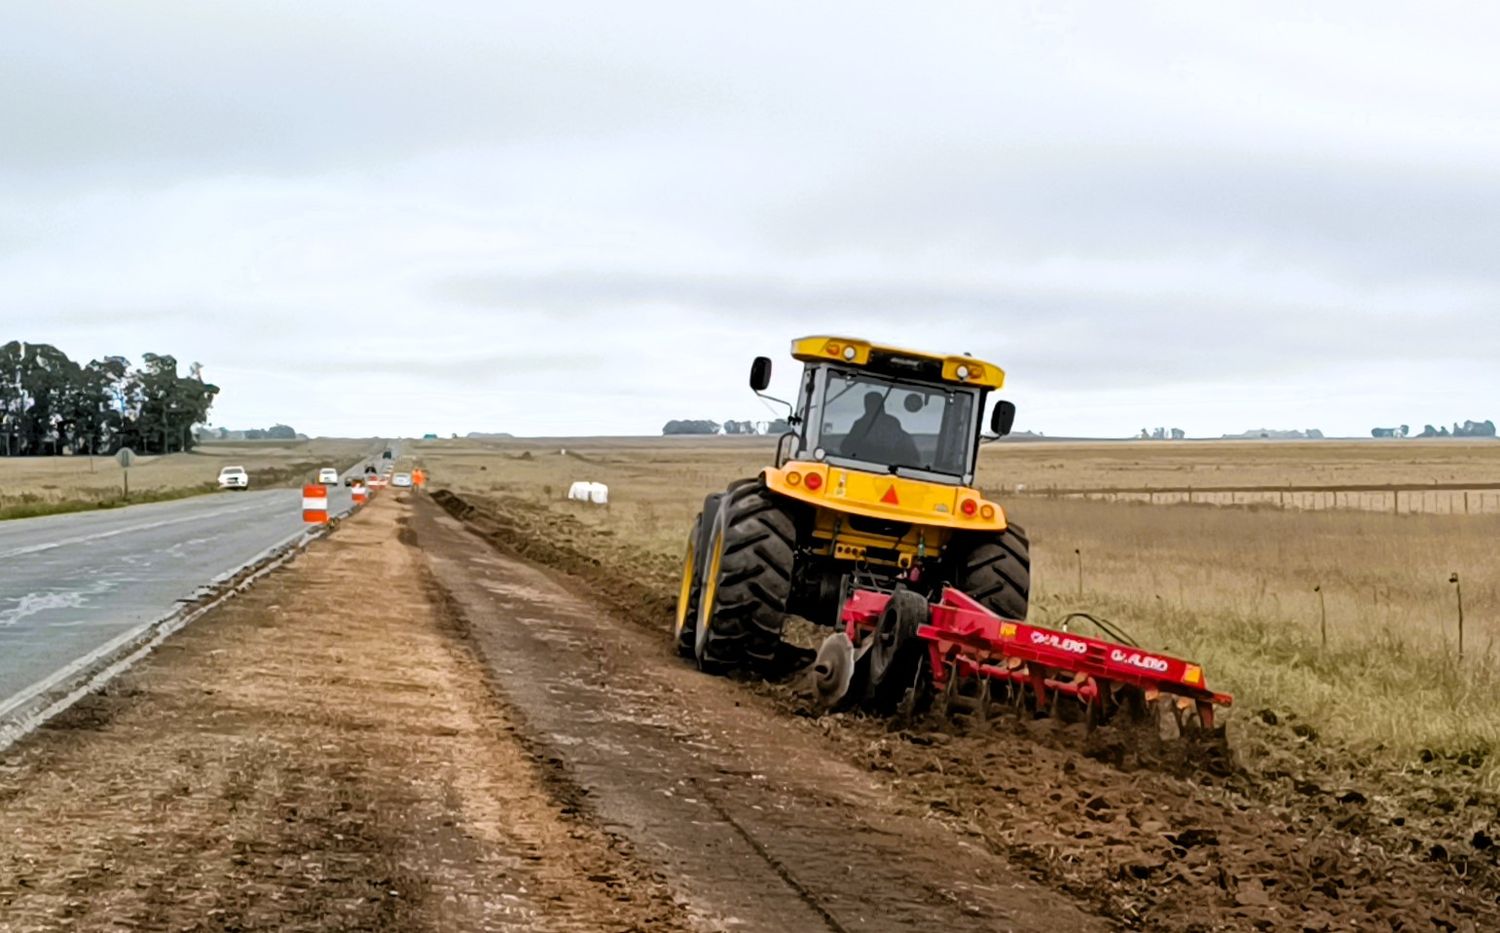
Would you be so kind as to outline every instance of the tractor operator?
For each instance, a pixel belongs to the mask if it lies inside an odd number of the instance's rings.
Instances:
[[[855,459],[892,465],[917,466],[920,462],[920,455],[915,443],[898,418],[884,411],[885,394],[871,390],[864,397],[865,414],[854,422],[840,447],[840,455]]]

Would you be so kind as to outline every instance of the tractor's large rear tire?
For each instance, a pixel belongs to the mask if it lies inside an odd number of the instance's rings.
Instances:
[[[703,583],[705,559],[719,505],[725,493],[712,493],[705,498],[702,510],[691,525],[684,547],[683,565],[673,630],[674,643],[680,655],[691,659],[695,654],[695,635],[699,599]]]
[[[958,588],[1003,618],[1026,620],[1029,603],[1030,575],[1029,542],[1023,528],[1012,523],[1004,532],[972,541],[968,550],[961,555],[955,576]]]
[[[720,503],[705,554],[695,636],[696,655],[701,668],[712,672],[745,665],[766,665],[775,660],[791,588],[797,536],[795,518],[780,501],[758,483],[733,486]]]

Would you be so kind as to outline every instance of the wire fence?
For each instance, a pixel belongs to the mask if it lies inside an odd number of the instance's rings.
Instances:
[[[1304,510],[1339,510],[1382,511],[1394,514],[1500,514],[1500,483],[1394,484],[1193,486],[1069,487],[1020,484],[995,490],[997,497],[1029,497],[1139,502],[1160,505],[1193,505]]]

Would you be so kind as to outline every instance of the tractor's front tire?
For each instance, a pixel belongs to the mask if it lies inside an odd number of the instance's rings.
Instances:
[[[1004,619],[1026,620],[1029,603],[1030,575],[1029,542],[1023,528],[1012,523],[1006,530],[997,535],[976,540],[968,551],[961,556],[956,576],[958,588]]]
[[[689,531],[684,549],[683,565],[678,598],[674,619],[673,636],[678,653],[685,658],[694,658],[696,649],[695,636],[699,599],[703,583],[705,558],[719,505],[724,493],[712,493],[705,498],[702,510],[695,519]]]
[[[732,486],[719,505],[705,553],[695,635],[695,652],[701,669],[716,671],[739,666],[769,664],[776,656],[791,588],[797,536],[795,519],[779,500],[767,492],[759,483]]]

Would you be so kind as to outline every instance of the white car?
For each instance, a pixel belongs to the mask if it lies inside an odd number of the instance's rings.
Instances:
[[[227,466],[222,468],[218,476],[218,485],[220,489],[248,489],[249,479],[247,471],[241,466]]]
[[[339,474],[337,470],[333,468],[323,468],[319,470],[318,479],[318,483],[326,485],[337,485],[339,481]]]
[[[412,477],[410,473],[395,473],[391,478],[391,486],[398,488],[410,488],[412,485]]]

